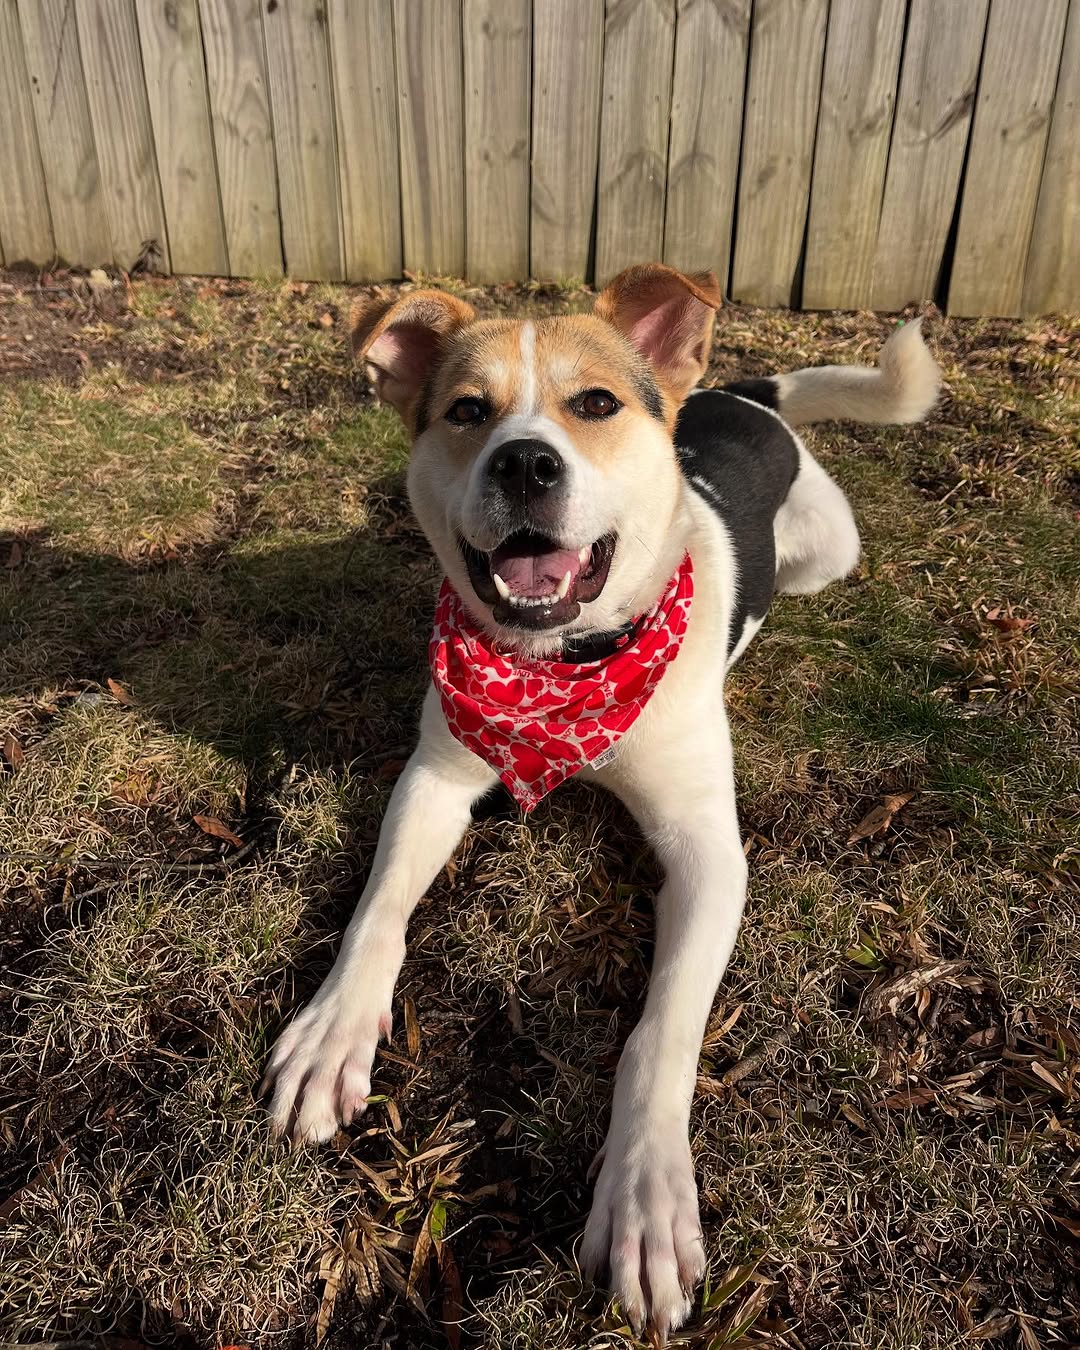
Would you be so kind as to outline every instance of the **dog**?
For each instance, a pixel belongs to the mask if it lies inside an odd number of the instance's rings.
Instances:
[[[481,320],[463,299],[427,288],[356,307],[353,350],[412,435],[408,498],[445,574],[430,651],[432,679],[423,707],[418,747],[394,787],[367,883],[332,969],[314,998],[281,1034],[266,1069],[273,1129],[297,1141],[325,1141],[365,1109],[376,1045],[391,1029],[391,1003],[410,913],[462,838],[474,804],[501,781],[526,810],[575,773],[614,792],[627,806],[663,863],[666,878],[657,898],[655,952],[644,1012],[623,1048],[580,1257],[584,1271],[609,1282],[635,1329],[647,1324],[662,1338],[685,1321],[706,1264],[687,1128],[700,1048],[711,1005],[738,933],[747,883],[723,694],[724,676],[760,627],[774,593],[811,594],[852,571],[860,555],[859,535],[846,496],[801,443],[794,426],[834,418],[898,424],[923,419],[938,397],[939,373],[915,322],[900,327],[884,345],[876,368],[831,365],[700,390],[721,297],[715,277],[652,264],[627,268],[599,294],[591,315]]]

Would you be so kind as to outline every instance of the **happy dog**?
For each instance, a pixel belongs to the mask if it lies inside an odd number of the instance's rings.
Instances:
[[[526,808],[577,771],[617,793],[665,864],[666,881],[657,899],[655,957],[644,1013],[620,1056],[611,1118],[581,1252],[585,1269],[606,1274],[630,1320],[665,1332],[684,1321],[705,1262],[687,1128],[700,1045],[713,998],[737,935],[746,883],[722,690],[724,674],[758,629],[774,592],[811,593],[850,571],[859,555],[857,532],[845,497],[788,427],[838,416],[880,423],[918,420],[937,397],[938,373],[915,323],[902,328],[884,346],[878,368],[825,367],[691,393],[705,369],[719,294],[715,279],[648,264],[624,271],[599,297],[592,316],[480,321],[461,299],[424,289],[357,311],[353,346],[413,434],[408,495],[445,574],[431,647],[433,682],[424,704],[419,745],[395,786],[367,884],[334,967],[315,997],[279,1038],[268,1068],[275,1129],[305,1140],[326,1140],[365,1107],[377,1040],[390,1031],[392,998],[411,911],[465,833],[473,803],[501,779]]]

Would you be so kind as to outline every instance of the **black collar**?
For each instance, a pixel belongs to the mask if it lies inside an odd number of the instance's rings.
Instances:
[[[578,635],[571,634],[564,638],[560,660],[567,664],[585,664],[606,659],[626,647],[635,637],[641,622],[641,618],[628,622],[618,629]]]

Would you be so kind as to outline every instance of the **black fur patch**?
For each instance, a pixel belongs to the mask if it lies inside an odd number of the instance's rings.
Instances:
[[[776,564],[773,527],[775,515],[786,498],[799,469],[798,445],[792,433],[778,418],[720,390],[704,390],[688,398],[681,409],[675,431],[675,442],[682,471],[691,485],[719,514],[731,538],[738,571],[737,594],[728,640],[728,654],[736,647],[748,617],[759,619],[765,616],[774,592]]]
[[[723,392],[727,392],[749,400],[774,411],[779,411],[779,404],[777,384],[775,378],[759,378],[734,382],[723,386]]]
[[[417,402],[415,422],[414,437],[419,437],[427,428],[431,419],[430,407],[434,394],[434,379],[430,376],[422,387]]]
[[[664,415],[663,400],[658,387],[650,375],[644,372],[639,372],[634,379],[634,383],[640,398],[647,412],[657,420],[663,421]]]

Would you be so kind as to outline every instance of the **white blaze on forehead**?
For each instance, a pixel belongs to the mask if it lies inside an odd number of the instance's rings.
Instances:
[[[525,321],[521,327],[519,340],[521,364],[521,382],[519,396],[515,404],[514,411],[519,414],[529,415],[539,412],[537,400],[537,377],[535,361],[536,331],[533,321]]]

